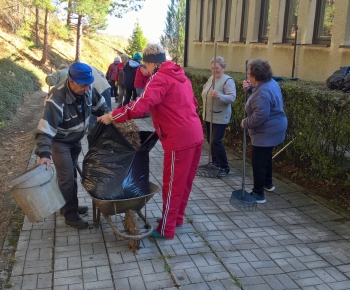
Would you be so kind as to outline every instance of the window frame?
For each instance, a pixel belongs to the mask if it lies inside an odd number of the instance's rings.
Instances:
[[[297,10],[297,14],[296,19],[294,22],[296,23],[291,23],[291,25],[289,28],[290,21],[290,17],[291,5],[293,5],[295,0],[286,0],[285,13],[283,29],[283,35],[282,42],[285,43],[294,43],[295,41],[295,37],[296,36],[292,37],[287,36],[288,32],[290,29],[294,29],[293,26],[298,24],[297,23],[298,16],[298,12]],[[299,3],[296,5],[298,6],[297,9],[298,10],[299,10]],[[300,0],[296,0],[298,1]]]
[[[323,24],[325,15],[326,3],[327,0],[318,0],[316,4],[315,15],[314,28],[312,44],[327,45],[328,47],[331,43],[331,39],[332,35],[328,36],[320,36],[320,30],[323,29]]]
[[[199,23],[198,40],[200,42],[204,41],[203,40],[203,24],[204,20],[203,22],[204,16],[204,3],[205,5],[204,1],[206,0],[199,0],[200,6],[200,10],[199,8],[200,13],[199,17],[200,17]]]
[[[230,33],[231,17],[232,4],[232,0],[226,0],[225,7],[225,13],[224,30],[224,36],[223,40],[226,42],[229,42]]]
[[[260,13],[259,27],[258,36],[258,42],[265,43],[267,43],[269,38],[269,28],[270,24],[269,19],[270,15],[269,14],[271,6],[271,0],[261,0]],[[268,31],[267,36],[263,34],[266,29],[267,33]],[[268,9],[265,8],[268,3]],[[266,9],[267,10],[267,14],[266,11]],[[267,15],[267,19],[266,17]],[[267,26],[266,24],[267,22]]]
[[[212,0],[211,13],[211,25],[210,36],[210,40],[211,42],[215,42],[215,40],[216,18],[217,2],[216,0]]]
[[[243,0],[242,3],[242,8],[241,21],[240,38],[240,42],[246,43],[247,37],[248,26],[249,10],[249,0]]]

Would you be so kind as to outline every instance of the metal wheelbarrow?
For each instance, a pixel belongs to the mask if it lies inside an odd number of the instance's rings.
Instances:
[[[92,198],[93,214],[93,221],[96,228],[100,225],[101,213],[112,229],[115,235],[128,240],[129,246],[131,251],[137,254],[139,249],[140,240],[151,235],[153,231],[153,226],[147,221],[147,212],[146,203],[152,198],[155,193],[159,191],[159,186],[149,181],[150,193],[144,196],[129,199],[109,200],[103,200],[95,198],[89,194]],[[125,233],[121,232],[118,228],[118,223],[117,216],[124,213],[125,213],[123,222]],[[143,230],[140,229],[136,213],[144,223]],[[110,216],[115,215],[115,222],[113,222]],[[140,212],[144,207],[144,213]]]

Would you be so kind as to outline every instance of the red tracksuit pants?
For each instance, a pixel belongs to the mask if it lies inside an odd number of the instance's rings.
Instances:
[[[202,148],[202,144],[201,144],[182,150],[164,152],[164,163],[163,178],[162,197],[163,201],[162,218],[157,228],[158,233],[167,238],[174,238],[176,226],[184,224],[184,216],[189,197],[200,159]]]

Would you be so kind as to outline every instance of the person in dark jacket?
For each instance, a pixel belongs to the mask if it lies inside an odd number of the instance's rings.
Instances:
[[[157,228],[151,235],[156,238],[174,238],[176,227],[181,226],[184,222],[185,211],[200,159],[202,149],[203,135],[201,123],[197,112],[198,104],[193,92],[191,83],[180,66],[171,61],[166,61],[164,49],[159,44],[148,44],[143,53],[144,64],[151,77],[142,94],[133,102],[97,119],[107,125],[113,122],[121,122],[143,116],[151,111],[154,127],[164,150],[164,161],[162,195],[163,203],[162,216],[158,220],[159,224]]]
[[[124,105],[128,104],[131,100],[135,100],[137,95],[136,94],[136,90],[134,86],[134,83],[137,69],[140,65],[140,61],[142,60],[142,55],[141,57],[140,53],[135,53],[132,60],[129,60],[125,65],[123,69],[124,73],[124,75],[125,97],[123,102],[123,106]]]
[[[117,101],[118,93],[118,88],[115,84],[115,80],[117,72],[117,67],[120,62],[121,61],[119,56],[118,56],[114,58],[114,62],[110,64],[106,73],[106,78],[108,81],[111,87],[111,97],[116,99]]]
[[[115,82],[117,83],[118,89],[118,99],[116,100],[117,106],[117,108],[121,107],[122,105],[125,94],[124,77],[124,73],[123,69],[128,60],[128,55],[124,54],[121,55],[121,59],[122,61],[118,64],[117,68],[117,72]]]
[[[287,119],[284,111],[282,95],[280,87],[276,81],[272,79],[272,69],[267,61],[259,58],[248,61],[247,70],[248,81],[243,81],[243,87],[252,93],[246,102],[245,109],[248,116],[241,121],[241,126],[248,130],[252,145],[252,162],[254,185],[253,190],[251,193],[258,203],[265,203],[264,189],[272,192],[275,188],[272,182],[272,152],[273,148],[283,142],[285,138],[287,126]]]
[[[66,203],[60,211],[64,215],[66,224],[78,229],[82,229],[88,227],[88,223],[78,215],[87,212],[87,207],[79,207],[77,195],[77,173],[76,168],[79,155],[81,151],[81,141],[87,129],[91,112],[98,117],[111,111],[106,104],[103,96],[100,95],[95,88],[91,86],[94,80],[91,67],[83,63],[76,62],[70,66],[67,80],[55,86],[49,93],[49,95],[45,102],[44,113],[39,122],[35,139],[37,143],[35,154],[40,157],[38,163],[42,164],[46,163],[48,169],[51,163],[51,155],[56,169],[57,179],[60,190],[65,199]]]

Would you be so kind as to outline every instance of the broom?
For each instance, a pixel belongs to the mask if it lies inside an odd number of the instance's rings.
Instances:
[[[238,190],[233,191],[229,201],[231,205],[238,209],[242,211],[256,211],[257,209],[257,202],[255,198],[245,191],[245,186],[246,164],[246,130],[244,127],[243,134],[243,163],[242,184],[242,188]],[[245,89],[245,100],[244,105],[247,101],[247,89]],[[247,65],[248,61],[246,61],[246,78],[245,78],[247,81]],[[246,113],[244,109],[244,118],[246,117]]]

